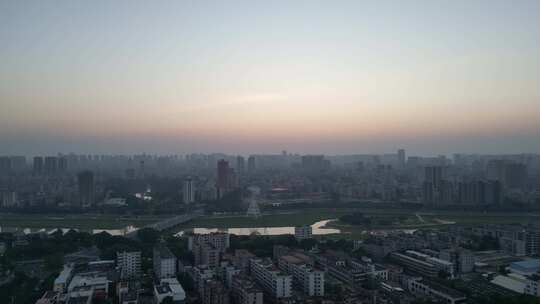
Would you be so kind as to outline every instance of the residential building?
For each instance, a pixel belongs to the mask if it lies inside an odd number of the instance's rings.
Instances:
[[[215,280],[205,280],[203,286],[203,291],[201,294],[202,304],[229,304],[229,293],[225,286],[219,281]]]
[[[279,258],[279,268],[293,276],[293,283],[295,287],[303,291],[306,296],[324,296],[324,272],[316,269],[309,265],[306,260],[293,254],[291,255],[286,255]]]
[[[193,249],[193,245],[196,243],[209,243],[213,245],[217,249],[221,252],[225,252],[229,248],[230,244],[230,236],[228,233],[218,232],[213,233],[205,234],[192,234],[188,236],[188,248],[191,252]]]
[[[141,273],[141,251],[136,251],[128,252],[124,251],[122,252],[116,252],[117,257],[116,262],[117,260],[117,266],[120,270],[120,275],[122,279],[133,278],[139,277]]]
[[[176,277],[176,269],[177,259],[170,250],[164,244],[159,244],[154,247],[153,252],[153,265],[155,277],[160,279],[165,278]]]
[[[301,240],[308,239],[312,238],[312,227],[308,225],[308,226],[295,227],[294,230],[294,235],[296,239],[300,241]]]
[[[232,296],[235,304],[263,304],[263,291],[253,282],[251,278],[244,276],[238,275],[234,277],[232,283]]]
[[[456,290],[442,285],[429,280],[424,280],[421,278],[412,278],[408,280],[407,287],[408,291],[419,297],[424,297],[434,299],[442,303],[453,304],[466,303],[466,296],[462,293]]]
[[[190,204],[195,202],[195,185],[193,180],[194,179],[188,178],[184,181],[183,190],[183,202],[186,204]]]
[[[292,293],[292,276],[284,273],[277,269],[270,259],[251,259],[251,273],[257,283],[261,285],[263,289],[271,298],[275,298],[277,299],[290,297]]]

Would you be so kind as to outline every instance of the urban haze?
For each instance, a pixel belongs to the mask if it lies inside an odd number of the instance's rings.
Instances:
[[[540,304],[540,1],[531,0],[300,1],[160,1],[30,1],[0,0],[0,304],[500,304]]]

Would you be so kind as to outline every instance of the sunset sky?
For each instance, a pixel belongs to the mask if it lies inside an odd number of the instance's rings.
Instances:
[[[272,153],[285,149],[291,152],[342,154],[388,152],[404,147],[408,152],[423,155],[460,152],[497,153],[540,152],[540,1],[358,1],[17,1],[0,0],[0,154],[33,154],[62,152],[117,153],[182,153],[195,152]]]

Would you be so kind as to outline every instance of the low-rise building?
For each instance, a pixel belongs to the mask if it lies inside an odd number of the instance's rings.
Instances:
[[[308,239],[312,238],[312,227],[308,225],[309,226],[305,226],[295,227],[294,230],[294,235],[296,239],[300,241],[301,240]]]
[[[202,304],[228,304],[230,295],[228,291],[225,287],[220,281],[214,280],[206,280],[203,284],[203,288],[201,294]]]
[[[53,287],[53,291],[59,292],[62,293],[66,291],[69,284],[70,283],[73,276],[73,265],[64,265],[63,269],[55,280],[54,283]]]
[[[292,276],[281,272],[273,263],[270,259],[251,259],[251,273],[257,282],[262,286],[264,291],[271,297],[277,299],[290,297],[292,293]]]
[[[203,234],[192,234],[188,236],[188,249],[193,252],[193,245],[196,243],[208,243],[212,244],[215,248],[221,252],[225,252],[229,248],[230,244],[230,236],[228,233],[216,232],[215,233]]]
[[[170,297],[174,303],[183,303],[186,298],[186,294],[183,288],[179,282],[174,278],[165,278],[160,280],[160,284],[154,286],[154,294],[155,300],[158,304],[163,302],[165,298]]]
[[[462,274],[472,272],[474,268],[475,258],[471,251],[464,249],[459,248],[457,249],[452,249],[442,250],[439,254],[439,258],[446,261],[453,263],[454,267],[454,273],[458,273]]]
[[[263,292],[250,278],[245,276],[238,275],[233,277],[232,288],[232,295],[235,303],[240,304],[263,304]]]
[[[430,298],[435,299],[443,303],[452,304],[466,303],[466,296],[462,293],[456,290],[433,282],[428,280],[424,280],[421,278],[410,278],[407,285],[408,291],[416,296]]]
[[[308,296],[324,296],[324,272],[316,269],[307,264],[305,260],[294,255],[287,255],[281,257],[279,261],[279,268],[293,276],[293,282],[294,286],[300,289]]]

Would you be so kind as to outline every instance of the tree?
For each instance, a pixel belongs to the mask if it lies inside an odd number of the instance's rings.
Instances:
[[[165,297],[161,303],[164,304],[174,304],[173,298],[170,296],[166,296],[168,297]]]
[[[139,240],[143,243],[151,245],[155,244],[158,240],[160,236],[159,232],[157,230],[150,228],[144,228],[137,231],[137,236]]]
[[[62,253],[58,252],[57,252],[45,257],[45,266],[47,270],[53,271],[57,271],[61,269],[64,263],[64,257]]]
[[[442,279],[447,279],[451,276],[450,275],[447,271],[444,270],[440,270],[438,273],[438,277]]]

